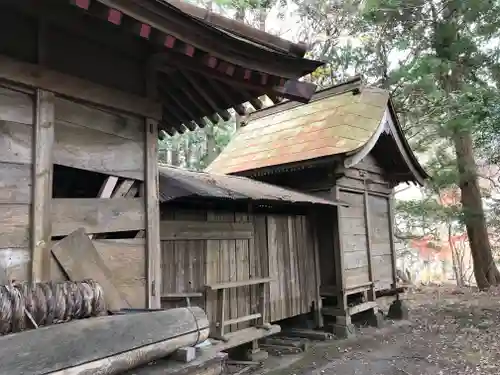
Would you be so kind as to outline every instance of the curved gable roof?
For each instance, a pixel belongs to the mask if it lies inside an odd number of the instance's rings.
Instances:
[[[346,168],[355,165],[374,148],[383,133],[390,133],[396,143],[397,149],[407,165],[412,180],[421,184],[427,175],[419,164],[404,137],[393,108],[388,91],[371,87],[362,87],[360,78],[356,77],[347,83],[317,92],[309,104],[303,105],[287,102],[256,112],[250,116],[246,125],[240,129],[220,155],[206,170],[219,173],[239,173],[317,159],[337,155],[345,155]]]

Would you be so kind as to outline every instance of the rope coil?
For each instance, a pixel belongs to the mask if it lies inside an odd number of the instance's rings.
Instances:
[[[106,314],[106,309],[102,287],[93,280],[85,280],[80,282],[64,281],[66,282],[29,283],[25,282],[0,286],[0,335],[22,331],[34,327],[61,323],[76,319],[81,319]]]

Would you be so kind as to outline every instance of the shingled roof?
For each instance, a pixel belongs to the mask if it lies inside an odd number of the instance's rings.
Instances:
[[[346,205],[345,203],[323,198],[258,181],[249,178],[236,176],[213,174],[202,172],[191,171],[172,166],[160,165],[159,170],[159,202],[169,202],[184,198],[196,198],[201,199],[248,202],[253,202],[259,204],[300,205],[304,206],[315,205],[329,206]]]
[[[345,165],[349,167],[360,161],[360,155],[365,155],[372,150],[383,134],[391,137],[397,146],[396,150],[407,167],[408,179],[422,184],[427,175],[416,159],[407,142],[398,123],[388,91],[377,88],[363,86],[360,76],[340,85],[317,92],[309,104],[301,105],[297,103],[285,102],[251,114],[246,122],[219,156],[207,167],[206,171],[229,174],[256,171],[267,168],[341,155],[346,156]]]

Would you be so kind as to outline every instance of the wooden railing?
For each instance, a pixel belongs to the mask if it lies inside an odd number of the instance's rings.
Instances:
[[[253,320],[257,320],[257,328],[269,329],[270,325],[266,321],[266,311],[267,305],[265,287],[273,280],[270,278],[258,278],[241,281],[238,281],[206,285],[207,293],[217,293],[216,299],[217,303],[216,322],[213,332],[211,333],[211,337],[224,341],[228,340],[224,337],[226,327],[230,325],[241,323]],[[226,290],[228,289],[248,286],[257,285],[259,286],[258,294],[259,298],[259,304],[258,313],[255,313],[244,316],[226,320],[225,317]]]

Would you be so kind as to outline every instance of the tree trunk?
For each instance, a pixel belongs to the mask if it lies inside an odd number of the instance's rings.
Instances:
[[[459,184],[461,191],[461,201],[464,214],[466,228],[473,259],[474,273],[477,285],[481,289],[488,289],[490,286],[500,284],[500,273],[494,263],[486,225],[486,221],[482,203],[482,199],[479,187],[477,171],[474,155],[471,129],[466,129],[457,125],[452,131],[452,141],[454,145],[459,177]],[[460,26],[455,16],[456,14],[455,3],[448,2],[442,12],[442,19],[439,19],[435,7],[431,6],[433,20],[434,36],[436,56],[444,61],[455,62],[460,58],[451,46],[460,40]],[[442,87],[452,101],[452,94],[461,90],[464,78],[460,65],[448,72],[445,68],[438,74],[438,79]]]
[[[486,223],[478,181],[477,170],[473,152],[473,144],[472,135],[469,130],[456,131],[453,137],[459,175],[459,183],[461,191],[461,200],[463,208],[466,227],[473,260],[474,269],[474,273],[477,285],[481,289],[486,289],[493,285],[500,285],[500,274],[493,259],[491,248],[489,241]]]

